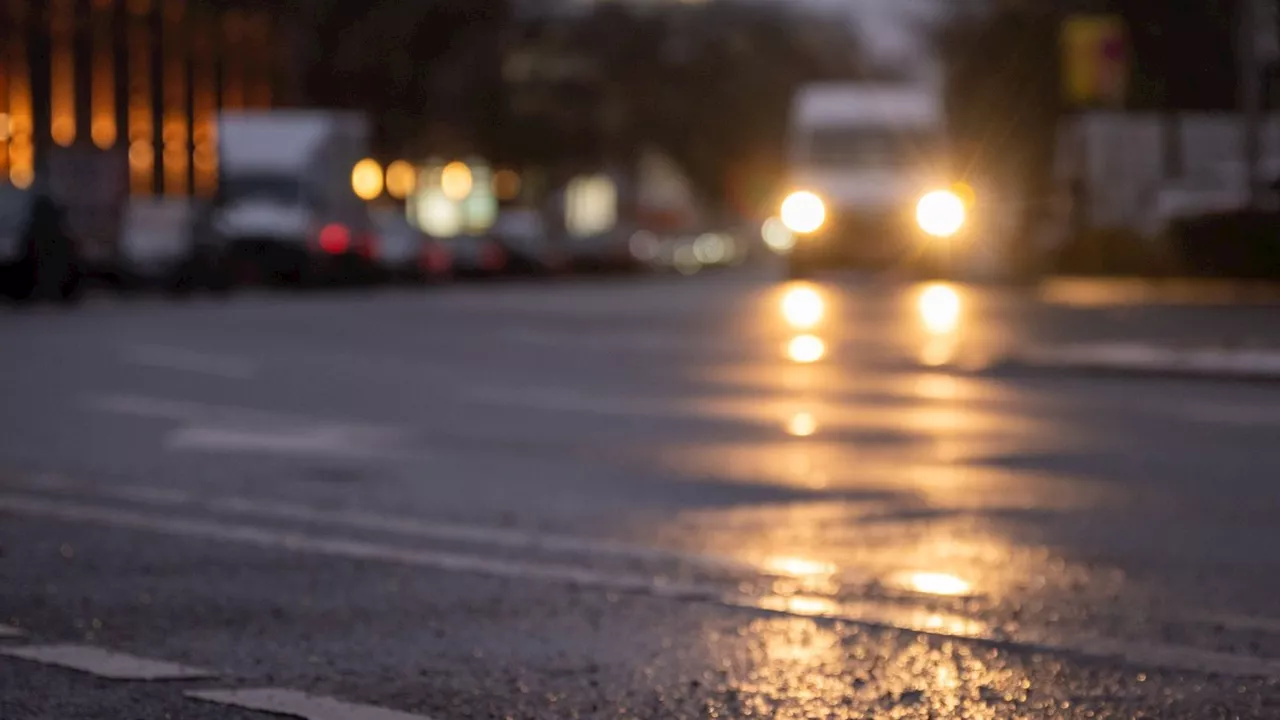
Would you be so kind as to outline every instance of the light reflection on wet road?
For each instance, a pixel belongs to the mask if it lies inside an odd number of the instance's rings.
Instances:
[[[1275,561],[1280,500],[1268,479],[1280,472],[1280,389],[1198,382],[970,372],[1018,343],[1142,336],[1208,338],[1219,332],[1268,337],[1268,317],[1245,308],[1034,304],[1025,292],[945,284],[777,283],[730,275],[705,281],[462,288],[424,295],[246,297],[224,303],[91,305],[82,314],[4,315],[0,322],[17,351],[1,354],[0,467],[3,567],[18,589],[0,594],[0,616],[52,640],[85,639],[82,611],[112,616],[90,634],[133,651],[228,668],[442,718],[511,714],[625,717],[629,701],[644,716],[892,717],[1054,715],[1169,710],[1171,717],[1197,717],[1241,681],[1248,709],[1265,718],[1277,696],[1236,676],[1280,678]],[[89,544],[93,561],[72,566],[61,548]],[[1162,667],[1192,674],[1148,687]],[[364,624],[359,642],[341,629],[354,617]],[[406,675],[429,678],[407,690]]]

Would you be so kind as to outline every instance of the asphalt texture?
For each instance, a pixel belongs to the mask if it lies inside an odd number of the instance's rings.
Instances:
[[[265,688],[347,704],[274,710],[312,718],[520,718],[1280,718],[1280,387],[1271,384],[1013,371],[994,361],[1024,345],[1120,341],[1185,346],[1280,347],[1279,306],[1160,298],[1079,286],[1066,291],[907,284],[843,277],[789,285],[752,270],[689,278],[636,277],[322,293],[249,293],[225,299],[92,298],[80,307],[0,310],[0,718],[270,718],[265,712],[194,698],[191,692]],[[150,681],[15,657],[8,650],[66,643],[210,670],[211,678]]]

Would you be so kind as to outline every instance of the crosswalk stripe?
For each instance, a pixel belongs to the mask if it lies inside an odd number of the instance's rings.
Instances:
[[[216,673],[198,668],[162,661],[154,660],[106,650],[97,647],[78,645],[41,645],[18,647],[0,647],[0,654],[12,657],[79,671],[114,680],[140,680],[144,681],[182,679],[216,678]]]
[[[407,713],[373,706],[351,703],[331,698],[312,695],[294,690],[275,688],[256,688],[250,689],[189,691],[184,694],[188,697],[209,702],[251,710],[303,718],[307,720],[430,720],[426,716]]]

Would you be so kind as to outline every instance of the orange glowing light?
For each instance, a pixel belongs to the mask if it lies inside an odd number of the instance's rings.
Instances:
[[[503,169],[494,174],[492,182],[494,195],[499,199],[506,201],[513,200],[519,196],[522,186],[521,176],[513,170]]]
[[[396,160],[387,166],[385,174],[385,184],[388,194],[395,199],[403,199],[413,192],[416,186],[417,178],[417,172],[410,162],[403,160]]]
[[[787,355],[792,361],[802,364],[816,363],[826,355],[826,345],[819,337],[809,334],[805,334],[794,337],[787,346]]]

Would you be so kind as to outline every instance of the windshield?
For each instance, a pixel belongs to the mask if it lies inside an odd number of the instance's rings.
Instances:
[[[881,127],[859,127],[855,128],[818,128],[813,130],[808,138],[807,159],[815,165],[839,165],[852,164],[882,166],[899,166],[917,163],[936,154],[940,143],[936,133],[928,131]]]
[[[290,176],[244,175],[224,178],[219,186],[219,196],[222,202],[245,200],[251,199],[285,203],[302,203],[304,192],[302,184],[298,179]]]

